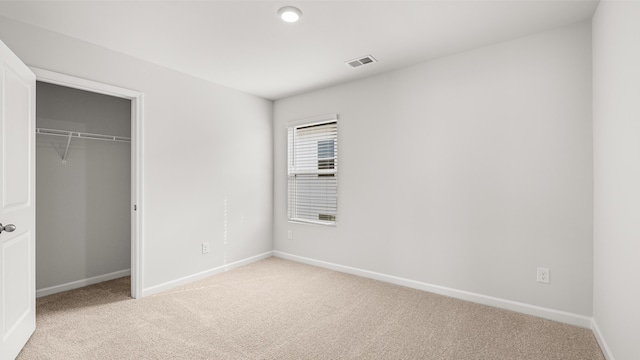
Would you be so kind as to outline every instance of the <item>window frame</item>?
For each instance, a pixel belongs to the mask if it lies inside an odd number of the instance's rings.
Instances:
[[[338,153],[339,122],[337,113],[291,121],[286,124],[287,138],[287,218],[288,222],[333,227],[337,226],[338,220]],[[290,130],[293,128],[294,135],[297,129],[302,128],[326,124],[335,123],[336,130],[334,150],[333,165],[333,169],[321,169],[318,161],[318,167],[316,170],[318,175],[327,173],[327,170],[334,174],[335,182],[335,220],[324,221],[322,220],[315,220],[291,216],[294,211],[290,208],[292,203],[291,196],[291,171],[295,166],[295,153],[291,146],[295,147],[295,141],[291,145]],[[325,160],[330,158],[321,158]]]

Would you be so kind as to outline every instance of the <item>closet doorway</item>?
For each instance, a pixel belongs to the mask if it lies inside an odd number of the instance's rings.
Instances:
[[[142,226],[141,155],[142,93],[31,67],[37,78],[36,113],[36,216],[37,230],[36,253],[36,288],[38,297],[131,275],[131,298],[142,297]]]

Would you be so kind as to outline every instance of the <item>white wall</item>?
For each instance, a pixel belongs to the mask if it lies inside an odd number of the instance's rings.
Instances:
[[[640,260],[640,39],[640,2],[624,2],[602,1],[593,19],[593,100],[594,136],[594,318],[608,352],[617,360],[640,359]]]
[[[36,254],[36,289],[42,289],[125,270],[130,269],[130,213],[131,161],[130,143],[77,139],[73,139],[70,145],[66,164],[61,161],[67,142],[66,138],[54,136],[38,135],[36,139],[37,206],[36,221],[38,236]],[[123,136],[129,137],[131,128],[131,104],[129,100],[102,95],[45,83],[37,83],[37,127]]]
[[[143,288],[148,288],[265,252],[272,249],[272,102],[189,76],[94,45],[5,18],[0,18],[0,38],[27,64],[33,66],[143,92],[145,104],[144,143],[144,203],[140,205],[145,227]],[[204,240],[211,242],[211,253],[201,255],[201,244]]]
[[[590,23],[580,24],[432,61],[386,74],[276,101],[274,111],[274,246],[277,251],[457,289],[588,316],[592,314],[592,175],[591,50]],[[287,223],[286,122],[327,113],[339,113],[338,227],[324,227]],[[536,283],[537,266],[551,269],[551,285]],[[293,239],[287,240],[287,231],[292,229]]]

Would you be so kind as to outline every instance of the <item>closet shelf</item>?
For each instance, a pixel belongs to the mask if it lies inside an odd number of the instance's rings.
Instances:
[[[70,144],[72,138],[78,138],[96,140],[110,141],[119,142],[131,142],[131,138],[128,137],[89,133],[53,129],[41,128],[36,128],[36,134],[41,135],[49,135],[54,136],[65,137],[68,139],[64,155],[63,154],[62,162],[66,164],[66,161]]]
[[[127,137],[108,135],[79,132],[61,130],[41,128],[37,128],[36,131],[37,134],[46,135],[60,136],[65,137],[80,138],[98,140],[114,141],[121,142],[130,142],[132,138]]]

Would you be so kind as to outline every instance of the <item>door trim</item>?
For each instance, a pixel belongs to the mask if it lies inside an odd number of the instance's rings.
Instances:
[[[144,203],[143,179],[144,173],[143,169],[144,149],[143,144],[144,138],[143,134],[144,114],[144,93],[107,84],[34,67],[29,67],[36,76],[37,81],[49,83],[87,91],[131,100],[131,213],[131,297],[140,299],[143,295],[144,268],[143,264],[144,258],[144,223],[143,219]]]

